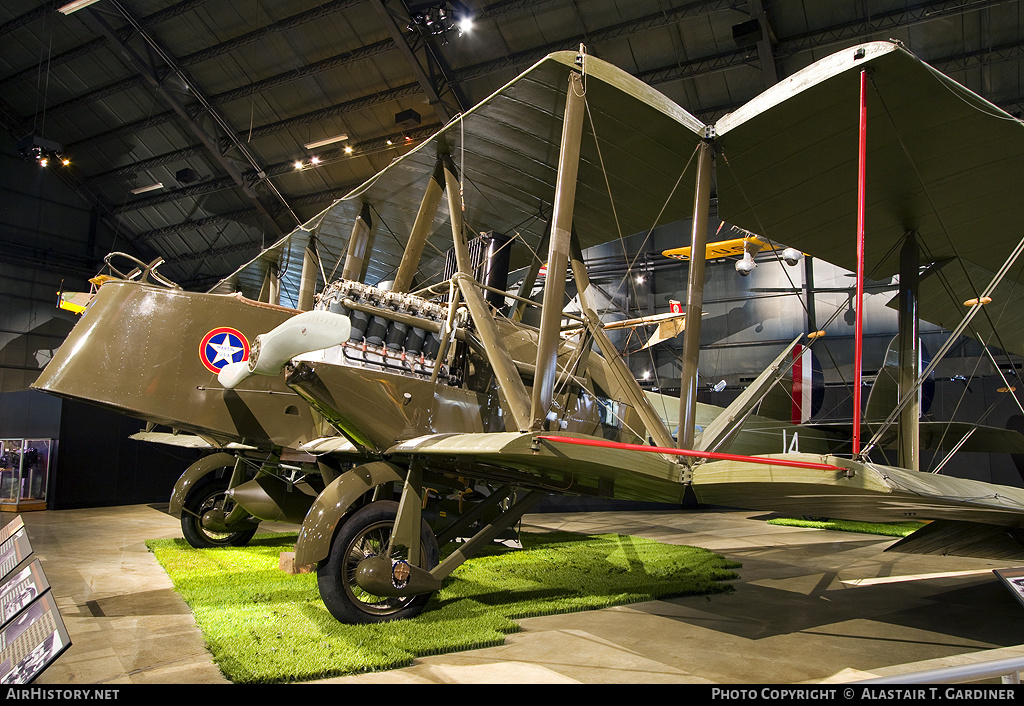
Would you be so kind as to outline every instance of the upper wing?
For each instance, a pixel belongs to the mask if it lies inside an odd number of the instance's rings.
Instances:
[[[856,262],[857,160],[860,70],[869,70],[868,92],[865,275],[877,280],[898,273],[899,239],[909,231],[916,231],[923,251],[922,263],[947,261],[944,279],[936,278],[921,295],[921,314],[926,320],[955,325],[963,315],[962,302],[978,295],[1021,237],[1014,225],[1020,221],[1019,177],[1024,151],[1024,124],[924,63],[894,42],[876,42],[846,49],[799,71],[715,124],[718,176],[719,215],[722,219],[851,270]],[[1024,352],[1024,338],[1018,337],[1009,348]]]
[[[273,247],[299,265],[308,235],[313,232],[328,274],[343,257],[354,221],[366,203],[374,222],[366,281],[375,284],[394,277],[439,153],[447,154],[460,172],[467,225],[473,232],[492,231],[518,237],[535,250],[551,214],[569,72],[583,71],[587,105],[576,196],[575,227],[584,248],[687,217],[692,210],[694,166],[687,167],[706,126],[648,85],[598,58],[573,52],[557,52],[546,57],[427,140],[419,144]],[[443,254],[452,245],[446,200],[441,201],[423,259]],[[267,260],[278,254],[270,250],[238,272],[256,271],[248,280],[261,283]],[[521,247],[513,249],[513,267],[521,266],[531,251]]]
[[[583,248],[671,222],[689,214],[693,202],[692,167],[690,179],[681,178],[706,126],[653,88],[596,57],[561,51],[545,58],[347,196],[346,201],[368,202],[401,242],[410,230],[421,198],[439,153],[449,154],[460,172],[467,221],[472,229],[521,236],[529,247],[536,247],[550,215],[560,148],[564,107],[570,72],[583,70],[586,103],[574,222]],[[435,218],[432,242],[437,251],[446,250],[452,243],[444,204]],[[385,268],[397,268],[401,248],[383,255]]]

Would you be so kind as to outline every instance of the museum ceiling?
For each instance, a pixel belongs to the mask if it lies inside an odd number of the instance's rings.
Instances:
[[[123,249],[143,258],[165,257],[164,273],[191,289],[207,289],[276,240],[321,211],[550,52],[580,48],[622,68],[650,84],[706,123],[713,121],[812,62],[842,48],[870,40],[897,39],[919,57],[1012,114],[1020,114],[1024,105],[1024,13],[1019,0],[898,1],[728,0],[520,0],[444,2],[449,19],[437,16],[442,3],[405,0],[97,0],[69,13],[65,1],[4,0],[0,10],[0,120],[23,155],[50,157],[63,179],[89,202]],[[345,245],[341,239],[321,244],[337,258]],[[473,20],[470,29],[457,26],[466,14]]]

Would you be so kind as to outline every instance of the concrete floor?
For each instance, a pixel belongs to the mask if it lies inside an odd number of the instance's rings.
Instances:
[[[596,611],[521,620],[523,632],[509,636],[503,646],[425,658],[404,669],[328,680],[333,683],[675,683],[778,684],[848,680],[1024,654],[1021,642],[1024,608],[990,571],[1006,563],[954,557],[901,555],[882,551],[895,540],[858,534],[771,526],[760,513],[744,511],[537,513],[524,518],[527,528],[635,534],[662,541],[704,547],[743,563],[731,594],[656,601]],[[223,683],[189,611],[143,543],[148,538],[181,536],[177,521],[159,508],[143,506],[22,513],[30,536],[74,644],[36,680],[36,684]],[[0,523],[15,517],[3,512]]]

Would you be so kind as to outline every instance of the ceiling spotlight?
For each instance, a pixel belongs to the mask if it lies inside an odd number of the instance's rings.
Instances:
[[[299,170],[303,169],[304,165],[305,164],[301,161],[295,161],[294,164],[294,168],[295,170]]]
[[[304,145],[304,148],[308,150],[314,150],[327,145],[346,140],[348,139],[348,134],[341,134],[336,136],[313,142],[308,143]]]
[[[131,190],[131,193],[135,195],[151,191],[163,188],[163,184],[160,182],[149,185],[135,188]]]
[[[440,37],[445,44],[447,40],[447,33],[456,28],[460,36],[472,26],[472,14],[466,6],[457,0],[446,0],[439,3],[431,2],[410,3],[410,24],[406,27],[411,31],[415,31],[425,36],[433,36]]]
[[[311,165],[316,165],[320,163],[320,158],[316,156],[311,156],[310,161]]]
[[[58,8],[57,11],[63,14],[68,15],[86,7],[99,1],[100,0],[76,0],[66,4]]]
[[[344,151],[345,153],[350,155],[353,153],[353,149],[350,145],[346,145],[348,146],[345,146]]]
[[[45,168],[53,160],[58,160],[62,165],[66,166],[70,164],[70,160],[62,154],[63,146],[53,141],[34,135],[30,135],[19,141],[17,148],[25,160],[31,162],[33,161]]]

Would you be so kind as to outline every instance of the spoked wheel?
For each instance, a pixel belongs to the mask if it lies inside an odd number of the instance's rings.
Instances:
[[[428,593],[407,597],[387,597],[370,594],[358,585],[355,578],[357,567],[363,559],[387,552],[399,503],[391,501],[377,501],[364,506],[345,521],[333,540],[328,558],[321,562],[317,570],[318,587],[325,605],[334,617],[343,623],[370,623],[414,617],[421,612],[432,594]],[[421,567],[430,570],[438,564],[439,550],[435,536],[426,522],[421,521]],[[391,556],[393,560],[408,559],[405,547],[392,548]]]
[[[229,511],[233,505],[226,495],[227,486],[225,482],[209,481],[197,487],[190,493],[184,504],[181,520],[183,536],[193,548],[207,548],[246,545],[256,532],[257,528],[248,523],[235,531],[216,531],[203,526],[202,521],[203,514],[212,510]]]

